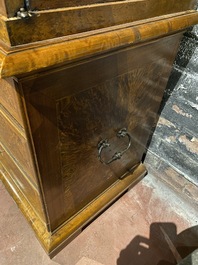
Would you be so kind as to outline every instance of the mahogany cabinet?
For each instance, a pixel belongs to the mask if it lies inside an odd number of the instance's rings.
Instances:
[[[138,1],[99,1],[95,0],[77,1],[46,1],[0,0],[0,39],[0,135],[1,179],[27,219],[47,253],[52,256],[77,235],[101,212],[145,175],[146,169],[142,162],[146,151],[147,144],[157,121],[157,114],[182,34],[188,27],[198,22],[198,14],[194,9],[195,1],[148,0]]]

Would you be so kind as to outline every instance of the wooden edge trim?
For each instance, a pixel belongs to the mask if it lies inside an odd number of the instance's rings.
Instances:
[[[34,48],[20,51],[11,51],[4,54],[0,52],[0,77],[3,78],[11,76],[15,76],[26,73],[43,69],[65,63],[69,63],[73,61],[82,59],[91,56],[114,50],[120,48],[148,41],[154,39],[173,34],[180,31],[184,30],[189,27],[198,23],[198,12],[196,11],[189,14],[148,23],[120,29],[108,32],[68,41],[50,45],[43,47]]]
[[[92,202],[78,214],[68,222],[62,225],[62,227],[53,233],[48,232],[46,226],[39,220],[34,211],[19,189],[16,186],[9,175],[5,172],[2,174],[0,174],[0,178],[8,191],[13,198],[31,226],[41,244],[49,256],[52,257],[55,255],[82,231],[82,229],[94,219],[112,203],[118,198],[128,189],[139,181],[145,176],[147,172],[145,166],[141,163],[134,171],[133,173],[123,179],[118,181]]]

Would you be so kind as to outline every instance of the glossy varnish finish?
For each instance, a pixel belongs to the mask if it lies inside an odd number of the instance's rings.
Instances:
[[[1,34],[4,35],[4,41],[9,45],[13,46],[25,44],[38,41],[72,35],[73,34],[83,33],[95,30],[103,29],[109,27],[116,26],[128,23],[137,22],[141,20],[160,16],[169,15],[182,12],[190,12],[194,7],[195,1],[189,0],[181,0],[177,1],[169,0],[145,0],[143,1],[124,1],[112,2],[104,4],[100,4],[89,6],[82,6],[71,8],[56,9],[40,11],[35,11],[32,17],[26,19],[14,18],[8,19],[4,17],[0,17],[0,23],[2,23],[2,30]],[[41,3],[44,1],[38,1]]]
[[[181,34],[173,38],[169,37],[140,47],[128,49],[69,67],[63,68],[36,77],[20,79],[21,82],[37,158],[44,189],[52,231],[58,227],[63,221],[69,218],[97,196],[132,167],[141,161],[150,132],[156,121],[156,112],[158,108],[179,41]],[[116,137],[117,131],[126,127],[132,137],[132,146],[123,159],[115,162],[108,166],[101,164],[98,159],[97,143],[102,139],[109,139],[111,146],[111,151],[105,159],[109,159],[115,152],[123,149],[123,145],[127,146],[127,142],[123,142]],[[89,72],[89,79],[84,78]]]
[[[146,174],[146,170],[142,162],[146,150],[146,146],[157,120],[157,113],[182,34],[186,28],[198,22],[198,14],[193,9],[195,1],[144,0],[140,1],[105,1],[101,3],[94,1],[87,1],[76,7],[77,1],[31,1],[31,7],[37,9],[31,18],[24,19],[13,18],[20,1],[0,1],[0,12],[4,15],[0,19],[0,39],[0,76],[5,79],[1,80],[0,130],[1,144],[1,176],[2,180],[31,225],[48,254],[52,256],[67,242],[71,241],[94,218]],[[102,159],[108,161],[115,153],[125,149],[129,143],[128,137],[119,138],[115,135],[121,128],[126,128],[131,137],[131,145],[121,158],[107,165],[101,163],[98,153],[98,143],[102,140],[108,139],[110,146],[102,151]]]
[[[154,18],[148,21],[144,20],[141,24],[135,25],[132,23],[115,28],[108,28],[104,31],[98,31],[87,34],[79,35],[78,39],[76,35],[72,36],[68,39],[68,37],[43,42],[39,42],[25,46],[20,46],[13,48],[0,48],[0,76],[4,78],[11,76],[17,76],[22,74],[31,72],[62,64],[66,64],[106,52],[110,52],[125,47],[153,40],[154,39],[174,34],[181,31],[194,24],[198,23],[198,12],[193,11],[188,14],[184,13],[171,17],[162,17]]]
[[[158,13],[155,15],[165,14],[165,11],[159,6],[164,4],[169,12],[179,12],[180,10],[193,9],[195,2],[194,0],[184,0],[186,1],[178,0],[161,0],[157,1],[153,0],[131,0],[127,1],[123,0],[116,1],[108,0],[100,1],[102,0],[86,0],[82,1],[74,0],[65,0],[61,1],[55,0],[54,1],[48,0],[43,1],[37,0],[30,0],[30,6],[31,10],[36,11],[43,11],[48,10],[50,11],[54,9],[62,9],[70,7],[70,8],[75,7],[75,8],[80,7],[87,6],[92,7],[102,5],[108,5],[110,6],[114,4],[120,5],[121,4],[122,6],[130,4],[130,2],[135,4],[137,3],[141,5],[146,5],[147,11],[151,6],[154,10],[158,10]],[[0,0],[0,14],[10,18],[16,16],[17,11],[24,6],[24,0]],[[142,9],[136,11],[136,13],[142,11]]]

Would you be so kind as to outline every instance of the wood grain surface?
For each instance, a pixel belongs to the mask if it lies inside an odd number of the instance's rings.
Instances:
[[[102,33],[88,36],[66,41],[60,39],[61,42],[56,43],[50,42],[45,43],[45,45],[40,47],[32,46],[20,48],[8,51],[0,48],[0,75],[2,78],[10,76],[23,74],[53,66],[78,60],[91,56],[114,50],[128,46],[133,45],[155,39],[181,31],[194,24],[198,23],[198,12],[194,12],[189,14],[184,14],[180,16],[168,18],[151,22],[147,21],[149,23],[138,25],[129,25],[124,28],[114,30]]]
[[[70,7],[70,8],[74,7],[77,8],[83,6],[87,6],[92,7],[100,5],[111,5],[115,4],[119,5],[120,3],[126,5],[130,2],[138,3],[139,4],[138,2],[147,2],[147,9],[149,10],[153,10],[149,8],[151,7],[155,10],[158,9],[158,11],[161,4],[161,11],[165,5],[170,10],[176,8],[177,10],[181,9],[186,10],[187,8],[192,9],[193,9],[196,1],[194,0],[187,0],[183,1],[179,0],[164,1],[160,0],[157,1],[153,0],[127,0],[129,1],[122,0],[118,0],[114,1],[110,0],[85,0],[81,1],[75,0],[62,0],[64,1],[52,0],[54,1],[48,0],[43,1],[37,0],[31,0],[30,3],[30,9],[34,11],[41,11],[57,9],[62,9]],[[0,14],[1,14],[10,18],[16,16],[17,11],[22,7],[24,7],[24,1],[22,0],[14,0],[16,1],[10,0],[0,0]]]
[[[52,255],[67,242],[80,233],[85,226],[119,196],[144,176],[146,171],[141,162],[146,151],[148,139],[152,133],[158,118],[157,114],[179,43],[186,28],[198,23],[198,12],[193,10],[195,0],[158,0],[104,1],[100,3],[96,0],[83,2],[84,6],[76,6],[77,1],[62,1],[31,1],[32,6],[35,10],[33,16],[25,20],[14,17],[21,0],[13,1],[0,1],[0,74],[2,78],[11,77],[0,82],[1,90],[0,118],[1,156],[1,178],[33,228],[48,254]],[[104,160],[108,160],[117,152],[124,149],[128,144],[128,138],[118,139],[116,132],[125,127],[131,136],[131,145],[122,158],[106,166],[99,161],[97,144],[103,139],[108,139],[111,146],[101,153]]]
[[[171,1],[169,0],[145,0],[143,1],[124,1],[112,2],[108,4],[100,4],[96,5],[72,8],[55,9],[51,11],[36,11],[32,17],[25,19],[8,19],[5,21],[7,32],[8,32],[11,46],[20,45],[38,41],[71,35],[114,26],[142,20],[185,11],[186,12],[194,9],[194,5],[191,4],[196,1],[188,0]]]
[[[48,214],[50,222],[51,232],[63,222],[78,212],[110,185],[114,182],[133,166],[141,162],[148,138],[157,120],[157,112],[170,71],[181,34],[174,36],[168,37],[146,45],[117,52],[70,66],[57,69],[36,76],[20,79],[21,86],[23,90],[27,113],[27,117],[29,121],[42,183],[46,202],[48,206]],[[116,152],[123,149],[128,143],[117,139],[116,132],[125,126],[132,135],[132,146],[123,158],[109,166],[102,165],[98,159],[97,145],[100,140],[108,138],[111,144],[111,151],[105,155],[107,160]]]
[[[32,10],[44,10],[61,8],[70,7],[74,7],[86,5],[90,5],[97,4],[113,2],[121,2],[126,0],[118,0],[114,1],[110,0],[85,0],[81,1],[77,0],[64,0],[60,1],[56,0],[53,1],[49,0],[42,1],[38,0],[31,0],[31,6]],[[139,1],[146,1],[144,0],[135,0],[136,2]]]
[[[0,0],[0,14],[1,14],[7,17],[14,17],[19,9],[24,6],[24,1],[22,0]]]

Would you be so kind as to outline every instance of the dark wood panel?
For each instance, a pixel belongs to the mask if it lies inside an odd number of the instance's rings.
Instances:
[[[33,79],[24,80],[22,84],[31,129],[45,196],[52,230],[81,209],[121,176],[128,169],[140,161],[145,150],[148,138],[157,119],[157,112],[178,45],[181,35],[177,35],[135,48],[131,48],[75,65],[69,68],[63,68],[47,74],[34,76]],[[132,135],[132,147],[122,159],[115,162],[108,166],[101,164],[98,159],[97,145],[100,140],[108,138],[111,144],[111,151],[104,154],[107,159],[127,143],[117,139],[115,132],[125,126]]]
[[[29,203],[42,221],[42,222],[46,222],[42,205],[38,188],[29,181],[29,177],[24,174],[24,172],[21,172],[9,155],[3,148],[0,142],[0,160],[3,166],[17,186],[21,191],[24,195]]]
[[[1,79],[0,82],[0,104],[2,104],[7,111],[13,116],[20,125],[23,129],[24,128],[24,124],[22,115],[22,111],[20,95],[17,89],[14,84],[14,80],[11,78],[7,78],[9,79]]]
[[[24,6],[24,0],[0,0],[0,13],[4,15],[4,16],[11,17],[15,16],[17,12],[20,8]]]
[[[153,63],[160,69],[164,64],[164,70],[168,67],[170,67],[170,60],[172,57],[173,47],[177,47],[177,43],[181,38],[183,34],[179,33],[173,39],[173,36],[166,37],[161,40],[153,41],[149,43],[127,48],[111,53],[93,58],[71,65],[51,70],[43,73],[30,76],[26,79],[23,82],[25,94],[29,93],[34,94],[39,93],[42,86],[42,93],[50,98],[50,99],[55,100],[84,91],[112,78],[112,76],[119,76],[131,71],[135,68],[142,68],[144,65]],[[166,71],[157,71],[156,74],[166,76]],[[172,46],[172,50],[168,48]]]
[[[67,202],[64,201],[64,192],[62,184],[60,158],[59,143],[57,126],[56,105],[54,100],[50,96],[46,96],[42,91],[42,87],[41,86],[38,94],[32,94],[28,92],[28,90],[23,89],[28,117],[29,121],[37,159],[39,168],[43,190],[47,207],[47,214],[50,220],[49,228],[51,232],[54,230],[61,224],[66,220],[65,215],[65,209]]]
[[[141,157],[138,152],[138,147],[136,142],[132,138],[132,145],[129,151],[118,161],[114,162],[108,166],[99,163],[97,145],[101,139],[109,139],[111,146],[103,155],[104,159],[108,160],[112,157],[114,153],[125,149],[128,145],[127,139],[117,140],[116,133],[125,126],[130,132],[134,128],[135,122],[130,126],[127,119],[128,112],[127,108],[129,104],[123,98],[121,90],[125,90],[126,96],[131,96],[128,94],[127,87],[129,90],[129,84],[125,84],[125,76],[123,79],[113,80],[72,96],[61,99],[57,102],[57,114],[59,134],[62,175],[63,180],[65,201],[69,203],[67,207],[67,214],[68,218],[80,210],[118,179],[132,167],[141,161]]]

